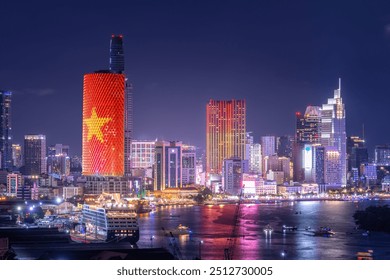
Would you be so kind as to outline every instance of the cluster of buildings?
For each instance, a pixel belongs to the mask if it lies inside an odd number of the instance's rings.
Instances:
[[[296,112],[295,136],[262,136],[257,142],[246,127],[246,100],[210,100],[206,106],[206,152],[204,157],[195,146],[185,144],[180,141],[142,140],[133,139],[133,108],[132,85],[126,77],[122,35],[111,35],[109,69],[96,71],[84,75],[83,90],[82,157],[70,156],[69,145],[57,144],[46,147],[46,135],[25,135],[23,146],[13,143],[11,129],[11,108],[12,92],[0,90],[0,112],[1,116],[0,131],[0,195],[12,196],[24,199],[61,196],[66,199],[75,196],[113,192],[124,194],[141,194],[146,191],[164,192],[197,186],[206,186],[214,193],[254,196],[284,194],[313,194],[346,187],[347,185],[365,187],[383,183],[383,191],[390,188],[390,176],[386,177],[390,170],[390,146],[377,146],[375,150],[375,160],[370,162],[364,139],[346,135],[345,108],[341,95],[341,82],[331,98],[321,106],[308,106],[304,114]]]

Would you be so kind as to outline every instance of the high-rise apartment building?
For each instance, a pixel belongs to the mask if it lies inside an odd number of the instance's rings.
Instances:
[[[246,140],[246,105],[245,100],[230,100],[226,101],[222,100],[210,100],[206,107],[206,170],[207,174],[221,174],[222,168],[223,160],[234,156],[243,159],[245,158]]]
[[[4,91],[0,90],[0,142],[1,164],[1,169],[11,169],[13,165],[12,154],[12,136],[11,113],[11,103],[12,93],[8,91]]]
[[[334,98],[329,98],[327,104],[322,104],[321,119],[321,139],[320,143],[326,147],[334,147],[339,153],[339,159],[340,161],[338,165],[339,167],[340,176],[334,176],[340,179],[339,183],[331,179],[333,187],[339,187],[346,186],[347,174],[347,162],[346,139],[346,119],[345,106],[342,101],[341,94],[341,79],[339,79],[339,85],[338,89],[334,90]]]
[[[83,98],[83,122],[82,161],[83,175],[124,176],[124,129],[125,76],[122,74],[111,73],[110,71],[98,71],[94,73],[84,75]]]
[[[164,141],[157,141],[155,145],[155,153],[154,176],[154,190],[163,190],[167,188],[178,188],[182,187],[182,143],[179,141],[175,142],[175,141],[170,142]]]
[[[33,176],[38,176],[43,173],[46,173],[46,135],[25,135],[24,140],[24,151],[25,171],[24,175]]]

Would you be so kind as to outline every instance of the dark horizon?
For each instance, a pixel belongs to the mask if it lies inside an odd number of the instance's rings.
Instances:
[[[371,153],[374,146],[389,143],[390,134],[381,123],[387,117],[390,65],[390,5],[387,1],[345,3],[333,1],[321,4],[308,1],[280,2],[240,1],[146,1],[115,1],[109,4],[97,0],[92,7],[89,3],[55,3],[47,1],[32,3],[5,2],[1,4],[3,15],[0,19],[1,49],[0,89],[13,92],[12,109],[13,142],[23,144],[23,136],[29,133],[46,135],[48,145],[59,143],[70,145],[71,154],[81,155],[82,97],[83,74],[109,68],[109,42],[112,34],[123,34],[126,74],[133,85],[134,111],[134,139],[151,139],[178,140],[205,148],[205,108],[209,99],[245,99],[247,104],[247,131],[252,131],[257,143],[262,135],[294,135],[296,111],[304,112],[307,105],[322,106],[338,86],[338,77],[342,78],[342,95],[346,108],[347,135],[361,135],[364,122],[367,143]]]

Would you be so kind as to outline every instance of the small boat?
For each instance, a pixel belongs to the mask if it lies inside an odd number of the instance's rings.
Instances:
[[[168,231],[171,233],[175,235],[183,235],[190,234],[191,232],[191,231],[188,226],[185,226],[181,224],[179,224],[175,229]]]
[[[364,232],[361,234],[364,236],[369,236],[370,234],[370,232],[368,230]]]
[[[366,252],[357,252],[357,259],[360,260],[373,260],[374,258],[373,254],[373,250],[369,250]]]
[[[282,232],[291,231],[295,231],[299,229],[295,226],[289,226],[283,225],[282,230],[284,231]]]
[[[310,225],[309,227],[308,225],[305,229],[306,231],[307,229],[307,231],[311,229]]]
[[[269,223],[263,230],[266,235],[271,235],[273,231],[273,229]]]
[[[336,233],[334,232],[333,232],[331,228],[327,227],[320,227],[319,229],[314,232],[314,236],[320,236],[329,237],[334,235]]]

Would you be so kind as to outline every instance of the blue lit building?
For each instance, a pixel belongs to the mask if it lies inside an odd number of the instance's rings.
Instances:
[[[1,164],[1,169],[11,169],[13,165],[12,152],[12,136],[11,113],[11,105],[12,93],[8,91],[0,91],[0,142]]]

